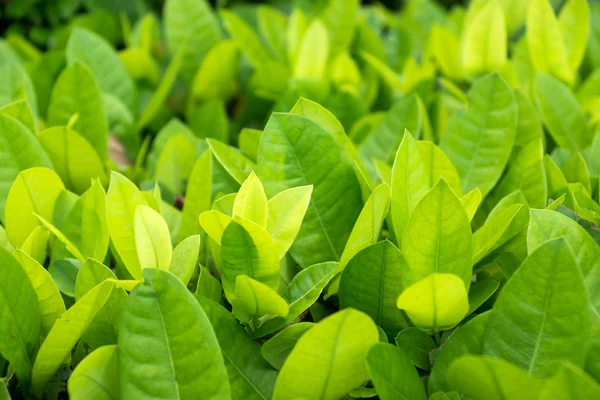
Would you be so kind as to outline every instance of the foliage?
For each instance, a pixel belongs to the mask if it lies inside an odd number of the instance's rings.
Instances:
[[[12,23],[0,41],[0,399],[340,399],[378,397],[382,399],[600,399],[600,6],[585,0],[475,0],[448,10],[430,0],[414,0],[398,12],[352,0],[284,0],[261,4],[198,0],[132,1],[63,0],[59,1],[13,0],[0,13]]]

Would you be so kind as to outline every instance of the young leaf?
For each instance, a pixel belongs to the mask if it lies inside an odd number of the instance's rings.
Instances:
[[[402,273],[408,267],[400,251],[390,241],[383,241],[376,244],[371,245],[362,250],[352,258],[344,270],[341,276],[338,295],[341,309],[351,307],[364,312],[372,318],[378,326],[382,328],[388,335],[394,336],[402,329],[410,325],[403,313],[395,307],[398,297],[403,290]]]
[[[66,310],[64,301],[56,284],[47,270],[34,259],[22,251],[17,249],[13,255],[19,262],[27,275],[36,294],[40,313],[42,330],[44,335],[48,333],[60,315],[62,315]]]
[[[454,166],[446,154],[437,146],[433,142],[426,140],[421,140],[416,142],[420,155],[427,187],[431,188],[442,178],[447,182],[449,186],[458,196],[462,196],[462,189],[459,175]]]
[[[490,215],[482,227],[477,230],[473,235],[473,264],[477,263],[494,250],[504,243],[500,240],[508,229],[510,225],[524,206],[520,204],[515,204],[493,215]]]
[[[235,199],[233,207],[233,217],[238,216],[246,219],[257,224],[263,228],[267,227],[268,210],[267,203],[267,198],[262,184],[253,171],[242,185]]]
[[[590,11],[588,2],[584,0],[570,0],[564,4],[559,15],[560,32],[565,45],[565,49],[567,54],[568,62],[571,71],[577,71],[584,56],[588,39],[589,30]]]
[[[440,147],[448,156],[456,168],[461,178],[463,191],[468,192],[478,186],[484,197],[488,194],[500,177],[507,163],[511,153],[516,132],[518,108],[513,91],[498,73],[491,73],[475,81],[468,94],[469,108],[456,111],[452,116],[440,143]]]
[[[325,70],[329,56],[330,47],[329,38],[325,25],[319,20],[315,18],[308,26],[301,42],[297,56],[293,74],[295,78],[321,80],[325,78]]]
[[[226,398],[230,396],[230,389],[227,377],[227,373],[215,333],[206,314],[193,296],[179,280],[167,271],[156,269],[144,269],[144,282],[136,287],[130,295],[124,311],[118,342],[118,355],[120,391],[120,398],[140,398],[151,392],[156,399],[184,399],[193,397],[200,393],[207,398]]]
[[[415,368],[409,359],[402,350],[387,343],[378,343],[369,350],[367,357],[367,368],[371,379],[377,391],[379,398],[383,400],[402,399],[426,400],[427,398],[425,391],[418,374]]]
[[[261,356],[261,345],[248,337],[241,324],[228,311],[218,304],[200,296],[198,301],[209,319],[218,340],[223,356],[231,388],[232,399],[236,400],[251,399],[262,400],[272,398],[277,372]]]
[[[140,268],[156,268],[164,270],[168,270],[171,264],[172,254],[172,250],[168,226],[162,216],[148,206],[140,205],[135,209],[134,220],[134,231],[136,252],[138,256]]]
[[[359,17],[359,0],[333,0],[328,2],[326,7],[322,10],[319,16],[327,29],[331,44],[331,53],[334,55],[346,50],[351,43]]]
[[[523,263],[504,287],[496,302],[488,320],[485,335],[484,353],[509,361],[535,376],[546,377],[551,374],[557,361],[568,360],[579,366],[583,366],[586,351],[591,339],[591,325],[588,296],[586,292],[582,276],[569,246],[563,237],[547,242],[535,250]]]
[[[503,11],[498,0],[492,0],[484,3],[472,2],[465,18],[461,43],[461,61],[466,73],[470,75],[495,71],[503,67],[507,60],[507,33]]]
[[[171,262],[169,268],[170,272],[181,280],[184,285],[187,285],[196,269],[200,249],[201,239],[200,235],[194,235],[188,237],[179,243],[172,252]]]
[[[472,221],[478,209],[482,199],[482,194],[479,188],[475,188],[460,198],[461,203],[470,221]]]
[[[138,206],[142,205],[147,206],[147,201],[136,186],[121,174],[113,172],[111,176],[111,183],[107,195],[107,214],[108,228],[112,242],[116,250],[128,271],[135,279],[140,280],[142,277],[139,256],[136,247],[134,228],[135,213]]]
[[[43,391],[54,374],[66,360],[74,346],[88,327],[98,311],[105,303],[114,287],[112,282],[106,281],[97,286],[89,292],[64,313],[58,319],[42,344],[35,360],[32,373],[32,386],[35,394],[40,398]]]
[[[245,274],[276,291],[279,285],[279,266],[274,243],[265,229],[249,221],[233,220],[224,230],[221,242],[223,266],[222,284],[226,295],[229,300],[235,298],[235,284],[237,276]]]
[[[261,356],[275,368],[279,370],[281,369],[285,361],[295,346],[300,337],[315,325],[315,324],[307,322],[300,322],[289,326],[265,342],[261,347]]]
[[[288,398],[291,394],[295,397],[330,399],[338,399],[354,389],[358,388],[369,378],[365,365],[365,359],[371,346],[378,342],[378,333],[375,325],[367,315],[352,309],[347,309],[336,313],[326,318],[318,323],[301,337],[285,362],[277,379],[273,399],[281,399]],[[306,373],[308,367],[311,373]],[[302,375],[302,379],[297,378]]]
[[[15,247],[20,247],[35,228],[41,224],[33,212],[48,220],[52,220],[55,204],[59,195],[64,189],[64,185],[54,171],[44,168],[31,168],[20,173],[15,180],[7,196],[5,222],[7,237]]]
[[[240,185],[246,180],[252,171],[256,169],[256,167],[253,162],[248,159],[236,150],[225,144],[217,140],[211,139],[206,139],[206,140],[215,158],[226,172]]]
[[[268,209],[267,230],[271,236],[277,247],[277,253],[279,259],[283,258],[293,243],[299,231],[310,202],[313,186],[299,186],[299,187],[287,189],[273,196],[268,202]]]
[[[31,372],[39,345],[41,330],[41,319],[37,295],[28,276],[17,260],[9,253],[3,249],[0,249],[0,290],[0,294],[3,299],[0,303],[0,353],[10,364],[20,382],[26,386],[31,380]]]
[[[286,317],[289,312],[288,306],[284,299],[275,291],[269,287],[245,275],[238,275],[236,279],[235,288],[235,297],[231,300],[233,313],[242,323],[251,323],[252,320],[257,320],[268,314],[276,316]]]
[[[31,233],[27,238],[20,248],[23,252],[32,258],[39,263],[42,264],[46,261],[48,242],[50,236],[50,232],[43,226],[37,226]]]
[[[450,189],[444,180],[440,180],[422,199],[417,205],[407,223],[402,244],[402,251],[409,266],[404,275],[404,283],[406,287],[423,279],[433,273],[448,273],[455,274],[463,280],[465,288],[469,288],[472,273],[471,262],[473,248],[471,230],[469,220],[460,201]]]
[[[123,288],[115,287],[110,294],[104,305],[98,310],[90,325],[82,336],[82,340],[92,349],[107,345],[112,345],[117,343],[118,331],[124,306],[127,301],[127,295]],[[101,263],[93,259],[87,259],[80,267],[75,280],[74,297],[78,301],[82,298],[89,292],[106,280],[116,280],[116,277],[110,269]]]
[[[210,151],[205,151],[196,161],[189,176],[185,200],[181,216],[181,223],[179,231],[179,242],[192,235],[200,234],[201,230],[198,217],[201,213],[210,209],[211,205],[212,179],[212,155]]]
[[[399,147],[393,164],[391,180],[391,211],[392,223],[398,243],[402,243],[407,223],[418,202],[423,198],[429,189],[425,166],[418,148],[417,143],[409,132],[405,130],[403,139]]]
[[[568,56],[560,25],[555,15],[549,0],[532,0],[528,10],[527,21],[527,34],[526,38],[531,62],[536,70],[547,74],[551,74],[557,78],[570,84],[574,78],[574,71],[570,68]]]
[[[449,329],[456,325],[467,315],[469,308],[466,289],[462,280],[457,275],[446,273],[432,273],[427,277],[407,287],[397,299],[397,307],[405,312],[413,323],[420,328],[436,332]]]
[[[282,294],[282,296],[289,306],[289,312],[286,318],[276,317],[266,321],[252,333],[252,337],[261,337],[271,333],[281,328],[295,319],[315,303],[319,297],[322,291],[336,273],[338,265],[335,261],[326,263],[316,264],[299,272],[291,281]]]
[[[68,392],[71,399],[76,400],[100,399],[113,400],[119,398],[118,361],[116,345],[100,347],[91,353],[78,364],[68,381]]]

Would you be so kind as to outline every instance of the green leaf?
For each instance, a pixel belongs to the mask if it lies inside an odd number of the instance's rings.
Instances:
[[[120,324],[123,309],[127,300],[126,292],[121,288],[115,287],[110,294],[104,305],[98,310],[90,325],[82,336],[82,340],[92,349],[98,348],[105,345],[112,345],[117,343],[118,331]],[[81,266],[77,274],[75,282],[74,297],[78,301],[97,286],[106,280],[114,280],[117,278],[108,267],[93,259],[87,259]]]
[[[591,399],[600,397],[600,385],[591,377],[582,370],[570,363],[564,363],[552,377],[547,381],[542,390],[540,396],[540,400],[548,400],[552,399],[559,400],[570,400],[583,399],[587,398]]]
[[[225,229],[221,241],[221,254],[223,262],[222,282],[225,293],[228,299],[235,299],[235,288],[237,276],[246,275],[264,284],[276,291],[279,285],[279,264],[274,243],[265,229],[251,222],[246,222],[242,220],[232,220]]]
[[[0,291],[0,333],[0,353],[10,364],[21,384],[26,385],[31,381],[31,372],[39,345],[41,330],[41,318],[37,295],[33,286],[24,270],[14,257],[4,249],[0,249]]]
[[[116,250],[123,262],[128,272],[137,280],[141,280],[142,276],[140,263],[136,245],[134,230],[134,222],[135,212],[138,206],[143,205],[147,206],[148,204],[144,197],[135,185],[122,175],[116,172],[112,172],[111,177],[111,183],[107,195],[107,217],[109,233]]]
[[[292,245],[299,231],[310,202],[313,186],[309,185],[287,189],[273,196],[268,202],[268,209],[267,230],[271,236],[277,247],[277,253],[279,259],[283,258]]]
[[[466,73],[470,75],[495,71],[501,69],[505,64],[507,60],[507,32],[503,10],[498,0],[494,0],[483,3],[472,2],[465,17],[461,41],[461,63]]]
[[[473,235],[473,265],[480,261],[489,254],[504,243],[501,239],[507,231],[512,223],[517,217],[524,205],[519,204],[514,204],[494,215],[491,214],[485,222],[482,227],[477,230]]]
[[[424,164],[417,143],[409,132],[405,130],[403,139],[398,149],[392,170],[391,183],[391,213],[392,223],[398,243],[402,243],[406,227],[410,216],[421,199],[427,192],[431,186],[426,185],[428,182]]]
[[[565,49],[567,54],[568,62],[571,71],[577,71],[583,59],[585,53],[588,40],[588,36],[590,29],[590,9],[587,1],[583,0],[571,0],[566,2],[561,9],[559,17],[560,32],[565,45]]]
[[[433,142],[426,140],[421,140],[416,142],[419,152],[428,189],[432,187],[442,178],[447,182],[449,186],[458,196],[462,196],[462,189],[459,175],[454,166],[446,154]]]
[[[78,364],[68,381],[68,389],[69,397],[74,400],[119,400],[118,360],[117,353],[117,346],[113,345],[100,348],[91,353]]]
[[[208,52],[199,67],[195,75],[191,88],[191,101],[198,102],[202,102],[215,99],[221,99],[225,100],[235,95],[238,89],[239,63],[239,47],[237,43],[232,40],[222,40],[214,45]]]
[[[446,273],[432,273],[425,278],[407,287],[397,299],[397,307],[405,312],[413,323],[418,327],[436,332],[449,329],[456,325],[467,315],[469,308],[466,289],[463,281],[457,275]]]
[[[374,244],[378,241],[384,221],[389,212],[390,194],[390,190],[388,184],[380,184],[372,193],[365,204],[353,228],[340,260],[339,269],[341,273],[354,256],[362,250]],[[340,275],[337,275],[327,290],[326,298],[338,292],[340,280]]]
[[[220,345],[227,370],[231,391],[231,399],[236,400],[254,399],[265,400],[271,399],[277,375],[277,371],[272,368],[261,356],[261,348],[260,344],[249,338],[242,326],[229,312],[219,305],[201,296],[198,301],[209,318]]]
[[[267,227],[268,210],[267,199],[262,183],[253,171],[243,183],[235,199],[233,207],[233,217],[238,216],[247,220],[255,223],[263,228]]]
[[[468,192],[478,186],[484,197],[488,194],[500,177],[509,159],[515,138],[517,123],[518,107],[512,90],[498,73],[491,73],[475,81],[468,94],[469,108],[456,111],[451,118],[440,142],[440,147],[447,155],[456,168],[461,178],[463,192]]]
[[[391,165],[403,139],[403,132],[408,131],[418,139],[421,135],[424,117],[420,106],[419,108],[419,99],[415,94],[407,97],[403,97],[391,107],[382,120],[363,142],[359,149],[359,153],[368,166],[373,158],[380,160]]]
[[[156,269],[144,269],[144,282],[135,288],[130,295],[124,311],[118,342],[118,353],[120,392],[121,398],[135,398],[144,397],[151,393],[155,399],[184,399],[194,397],[200,393],[206,399],[226,398],[230,396],[230,390],[223,358],[218,349],[219,344],[206,314],[193,296],[179,280],[167,271]]]
[[[35,228],[41,224],[33,212],[48,220],[52,220],[55,204],[59,195],[64,189],[64,185],[54,171],[44,168],[31,168],[20,173],[15,180],[6,199],[5,223],[7,236],[15,247],[20,247]]]
[[[405,354],[415,366],[428,372],[432,366],[429,358],[429,353],[437,347],[432,338],[425,332],[415,327],[409,327],[399,332],[395,339],[396,344]]]
[[[535,376],[548,377],[554,369],[557,361],[568,360],[579,366],[584,364],[586,351],[591,339],[591,324],[588,298],[583,279],[568,243],[564,238],[557,238],[542,245],[529,256],[506,284],[499,296],[490,315],[485,334],[484,353],[512,362]]]
[[[17,120],[27,127],[34,135],[37,131],[36,120],[30,107],[26,100],[18,100],[0,108],[0,113],[13,118]]]
[[[294,78],[320,80],[325,78],[327,63],[329,58],[330,44],[326,26],[318,19],[314,19],[308,26],[304,34],[299,47],[293,73]]]
[[[441,348],[435,360],[428,382],[428,392],[432,393],[436,391],[450,391],[451,387],[447,380],[448,369],[453,362],[463,356],[471,354],[478,355],[482,354],[483,350],[483,337],[489,314],[489,312],[476,316],[465,324],[458,327],[454,333],[448,339]]]
[[[82,63],[77,61],[65,68],[59,76],[53,88],[48,109],[48,126],[67,125],[74,114],[78,114],[76,121],[71,127],[90,143],[102,161],[106,161],[108,154],[108,144],[107,121],[103,106],[100,86],[90,69]]]
[[[479,188],[475,188],[460,198],[461,203],[467,214],[469,221],[472,221],[481,203],[482,198],[482,194]]]
[[[290,396],[307,398],[338,399],[350,391],[359,387],[370,378],[365,367],[365,359],[370,348],[378,342],[378,333],[375,325],[367,315],[352,309],[347,309],[336,313],[322,320],[300,338],[284,364],[277,379],[273,399],[282,399]],[[310,369],[310,375],[305,372]],[[297,378],[302,375],[302,379]]]
[[[216,159],[229,175],[234,178],[237,183],[241,185],[246,180],[250,174],[256,167],[253,162],[248,159],[236,150],[225,144],[217,140],[211,139],[205,139]]]
[[[184,57],[188,42],[183,42],[166,69],[158,86],[152,95],[138,119],[135,128],[135,132],[140,132],[157,116],[178,76],[184,62]],[[179,3],[181,2],[171,0],[170,3]]]
[[[262,136],[258,156],[258,173],[269,196],[287,189],[303,185],[314,185],[310,204],[297,237],[290,250],[291,255],[303,268],[319,262],[339,259],[355,221],[362,207],[361,190],[350,162],[336,144],[335,139],[318,124],[306,118],[291,114],[273,114],[268,123]]]
[[[16,250],[13,255],[19,262],[29,279],[37,296],[43,334],[47,334],[49,332],[56,321],[66,310],[65,305],[58,288],[48,271],[38,262],[27,254],[20,250]]]
[[[136,207],[134,217],[134,224],[135,250],[138,256],[140,268],[156,268],[164,270],[168,270],[171,264],[172,252],[169,229],[165,220],[161,215],[148,206],[141,205]]]
[[[300,322],[289,326],[268,340],[262,345],[260,350],[263,358],[276,369],[280,370],[291,352],[302,335],[312,328],[315,324],[307,322]]]
[[[276,316],[286,317],[289,312],[288,306],[284,299],[280,296],[274,290],[258,281],[251,278],[245,275],[238,275],[235,284],[235,297],[231,300],[233,313],[242,323],[251,323],[252,320],[257,320],[268,314]]]
[[[538,73],[533,83],[533,98],[540,113],[545,126],[556,143],[562,148],[576,152],[582,150],[591,144],[592,137],[589,133],[586,120],[582,110],[575,97],[568,87],[557,79],[543,73]]]
[[[271,333],[281,328],[294,320],[316,302],[325,286],[326,286],[336,273],[338,265],[336,262],[325,262],[327,263],[316,264],[299,272],[294,277],[281,295],[287,303],[289,307],[289,312],[287,317],[275,317],[264,322],[252,335],[252,337],[261,337]]]
[[[590,178],[587,165],[584,159],[580,153],[575,153],[570,156],[562,167],[562,170],[566,179],[568,183],[581,183],[585,189],[588,193],[592,193],[591,184]]]
[[[597,315],[600,315],[600,296],[598,275],[600,266],[600,250],[592,238],[579,224],[567,217],[557,212],[546,210],[531,210],[531,216],[527,236],[527,246],[529,254],[533,252],[547,241],[553,239],[563,236],[572,250],[578,265],[583,274],[586,287],[589,294],[591,305]]]
[[[71,33],[67,45],[66,53],[69,64],[80,62],[86,65],[94,74],[100,84],[102,90],[116,97],[131,110],[135,110],[135,98],[136,96],[134,84],[121,60],[111,45],[102,37],[90,31],[84,29],[74,28]]]
[[[409,219],[405,230],[402,245],[402,251],[409,266],[404,275],[404,283],[406,287],[428,276],[432,273],[453,273],[462,279],[468,291],[472,273],[471,261],[473,250],[473,242],[469,220],[460,201],[450,189],[444,180],[440,180],[422,199],[417,205]]]
[[[200,235],[189,236],[180,242],[173,250],[169,271],[181,280],[184,285],[187,285],[191,279],[194,272],[195,272],[198,260],[201,242],[201,238]]]
[[[548,197],[546,177],[543,160],[544,154],[542,139],[538,139],[529,143],[522,148],[515,159],[511,160],[508,170],[490,196],[490,200],[497,201],[519,189],[522,192],[530,206],[538,208],[542,208],[546,206],[546,201]]]
[[[168,139],[158,158],[154,175],[154,179],[162,184],[175,195],[183,194],[184,188],[184,182],[189,176],[195,164],[196,158],[196,149],[193,141],[182,134],[175,134]]]
[[[212,178],[212,155],[210,151],[205,151],[196,161],[189,176],[187,189],[181,217],[181,223],[179,231],[179,242],[190,236],[202,233],[198,216],[203,212],[209,210],[211,206]]]
[[[27,238],[20,248],[23,252],[32,258],[39,263],[42,264],[46,261],[48,242],[50,236],[50,232],[43,226],[37,226],[31,233]]]
[[[81,263],[85,261],[84,257],[75,245],[57,228],[42,217],[34,212],[33,214],[45,228],[53,234],[58,240],[61,244],[65,246],[66,250],[70,253]]]
[[[384,241],[371,245],[362,250],[352,258],[344,270],[341,276],[338,295],[341,308],[351,307],[364,312],[372,318],[378,326],[382,328],[388,335],[394,336],[402,329],[410,325],[404,314],[395,307],[398,297],[403,290],[402,273],[407,267],[406,261],[398,249],[390,241]]]
[[[110,240],[108,230],[106,212],[106,194],[103,187],[98,180],[94,180],[91,187],[80,197],[76,201],[61,226],[61,231],[68,240],[80,251],[83,256],[103,261],[107,253]],[[59,259],[72,256],[64,247],[60,247],[55,242],[53,250],[53,259]]]
[[[465,356],[452,363],[448,373],[448,379],[452,388],[457,390],[476,400],[502,400],[506,399],[517,400],[529,400],[537,398],[543,383],[516,366],[506,361],[484,356]]]
[[[469,309],[468,316],[474,312],[482,305],[495,293],[499,286],[500,282],[493,279],[484,279],[473,284],[469,291]]]
[[[53,127],[41,131],[38,135],[38,139],[51,160],[57,173],[65,184],[67,188],[79,194],[85,192],[90,186],[92,178],[99,178],[102,182],[106,182],[107,178],[102,161],[96,151],[84,137],[67,127]]]
[[[417,372],[411,361],[402,350],[387,343],[378,343],[369,350],[367,357],[367,368],[371,379],[381,400],[403,399],[426,400],[427,398],[424,388]]]
[[[574,70],[570,68],[567,50],[562,34],[560,25],[548,0],[531,0],[527,17],[527,34],[526,39],[530,58],[535,71],[539,71],[547,74],[551,74],[557,78],[570,84],[574,78]]]
[[[0,113],[0,216],[6,224],[6,217],[5,204],[10,189],[15,179],[20,172],[33,167],[51,167],[51,163],[40,144],[27,128],[15,119],[7,116]]]
[[[326,7],[320,12],[319,17],[323,22],[327,30],[331,45],[331,54],[335,55],[346,50],[349,46],[352,40],[356,26],[359,20],[359,0],[333,0],[328,2]]]
[[[540,118],[537,113],[532,100],[519,89],[515,89],[514,91],[518,106],[518,114],[517,131],[515,139],[515,148],[524,147],[531,142],[543,138],[543,130]]]
[[[167,0],[164,6],[164,21],[166,41],[171,54],[181,52],[183,63],[182,71],[186,80],[190,81],[197,67],[205,56],[209,49],[222,39],[223,35],[217,19],[208,3],[204,0],[199,1],[179,0]]]
[[[239,134],[238,141],[239,147],[242,153],[243,153],[253,161],[256,162],[257,158],[259,144],[263,131],[255,129],[247,128],[243,128]]]
[[[208,268],[200,266],[198,280],[196,288],[195,297],[198,298],[203,296],[215,302],[220,303],[222,300],[222,287],[220,281],[213,276]]]
[[[43,391],[52,377],[69,356],[74,346],[88,327],[96,314],[105,303],[114,287],[114,283],[106,281],[95,287],[58,318],[58,319],[42,344],[35,360],[32,375],[32,387],[37,397],[41,397]]]
[[[274,61],[259,37],[255,31],[241,18],[231,11],[224,9],[220,12],[224,25],[231,36],[238,44],[240,49],[247,59],[250,65],[255,69],[260,69],[264,64]]]

